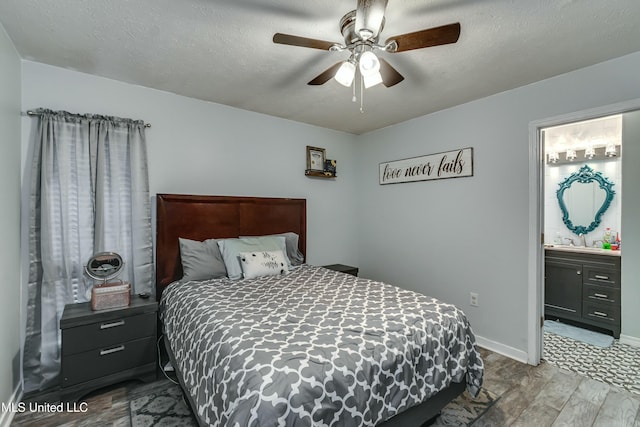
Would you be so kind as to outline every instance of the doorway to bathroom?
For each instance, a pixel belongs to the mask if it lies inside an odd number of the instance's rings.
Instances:
[[[623,235],[624,221],[622,170],[624,155],[625,141],[637,144],[640,119],[640,100],[532,123],[530,127],[533,167],[530,171],[530,213],[537,220],[530,228],[531,255],[530,296],[530,363],[535,364],[541,359],[581,374],[640,393],[640,378],[629,378],[628,360],[635,360],[640,354],[639,348],[625,344],[633,336],[619,338],[625,317],[623,295],[633,295],[636,290],[629,287],[625,293],[621,262],[624,251]],[[637,194],[636,186],[630,185],[627,198]],[[634,314],[627,312],[627,318],[633,318]],[[633,149],[632,156],[637,157],[637,150]],[[598,360],[607,364],[600,366]]]

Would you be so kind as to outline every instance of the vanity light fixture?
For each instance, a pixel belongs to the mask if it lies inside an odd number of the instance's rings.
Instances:
[[[554,151],[552,151],[548,153],[548,162],[551,163],[558,163],[556,162],[560,159],[559,158],[558,152]]]
[[[566,160],[571,161],[575,160],[577,156],[576,155],[576,151],[573,149],[567,149],[566,154]]]
[[[605,156],[608,157],[615,157],[617,156],[617,152],[616,148],[614,144],[607,144],[605,151]]]
[[[595,150],[593,146],[590,146],[585,149],[585,158],[590,159],[590,160],[594,158],[595,154]]]

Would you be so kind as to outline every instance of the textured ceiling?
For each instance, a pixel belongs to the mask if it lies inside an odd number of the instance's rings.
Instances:
[[[294,1],[290,0],[100,0],[1,0],[0,20],[23,58],[257,112],[357,134],[373,130],[640,50],[640,0],[389,0],[382,38],[455,22],[462,25],[459,41],[455,44],[393,54],[381,53],[406,79],[390,89],[381,85],[365,90],[363,114],[351,100],[351,90],[332,80],[321,86],[309,86],[305,84],[333,64],[348,57],[346,52],[336,53],[271,43],[273,34],[279,32],[342,43],[339,19],[357,5],[355,0]]]

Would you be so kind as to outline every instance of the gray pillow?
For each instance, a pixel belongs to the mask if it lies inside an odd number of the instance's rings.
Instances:
[[[286,232],[272,235],[269,236],[281,236],[285,238],[286,255],[290,262],[291,266],[298,266],[304,263],[304,256],[298,248],[299,239],[299,235],[293,232]],[[253,236],[240,236],[243,237],[255,237]]]
[[[226,277],[227,273],[223,259],[215,239],[208,239],[202,242],[181,238],[179,238],[179,242],[183,271],[183,280],[205,280]]]
[[[292,232],[280,233],[281,236],[285,237],[285,240],[287,255],[292,265],[297,266],[303,264],[304,260],[304,256],[298,248],[299,238],[298,234]]]

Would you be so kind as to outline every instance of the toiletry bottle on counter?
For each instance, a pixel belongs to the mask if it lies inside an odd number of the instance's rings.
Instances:
[[[603,238],[603,249],[611,249],[611,245],[612,237],[611,231],[609,227],[608,226],[605,230],[605,232]]]
[[[619,236],[619,232],[616,232],[615,245],[616,249],[619,250],[621,249],[621,240]]]
[[[554,240],[554,244],[561,245],[562,243],[562,237],[560,232],[557,232]]]

